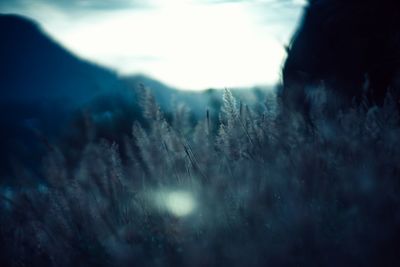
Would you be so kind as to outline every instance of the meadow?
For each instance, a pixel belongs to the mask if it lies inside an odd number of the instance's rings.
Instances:
[[[50,144],[41,165],[42,181],[34,186],[2,187],[0,191],[0,260],[1,266],[266,266],[399,266],[400,216],[400,130],[398,104],[389,92],[383,106],[377,107],[366,100],[336,114],[334,118],[327,119],[324,115],[327,100],[322,97],[313,99],[309,123],[300,115],[287,112],[274,92],[267,93],[264,101],[253,105],[237,100],[229,89],[224,90],[220,112],[204,107],[204,115],[194,122],[188,107],[179,104],[171,114],[164,114],[149,90],[143,87],[140,99],[143,121],[134,123],[130,135],[122,135],[116,140],[91,138],[95,125],[88,121],[84,132],[87,143],[78,150]],[[29,168],[16,175],[25,176]],[[320,87],[322,96],[325,89]]]

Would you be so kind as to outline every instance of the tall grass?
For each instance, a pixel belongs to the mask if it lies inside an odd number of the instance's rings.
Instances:
[[[274,93],[268,94],[265,102],[254,109],[237,100],[229,90],[225,90],[218,124],[212,118],[209,109],[193,128],[185,107],[177,108],[171,121],[167,120],[151,94],[144,89],[142,104],[145,126],[135,122],[132,128],[132,135],[117,143],[101,140],[91,140],[78,154],[78,163],[70,164],[64,152],[55,147],[43,161],[43,173],[46,183],[34,188],[2,188],[0,218],[0,266],[398,266],[400,231],[400,128],[397,104],[389,93],[383,108],[364,103],[338,113],[335,118],[327,120],[324,116],[324,105],[316,102],[311,115],[312,124],[305,122],[301,116],[286,113]],[[194,207],[183,216],[175,213],[168,206],[172,192],[183,192],[192,199],[173,200],[181,209],[191,203]]]

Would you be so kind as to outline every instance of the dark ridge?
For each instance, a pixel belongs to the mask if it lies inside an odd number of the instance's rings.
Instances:
[[[0,18],[0,110],[1,115],[0,120],[1,129],[0,134],[0,144],[2,148],[0,157],[1,173],[15,163],[12,159],[15,155],[26,155],[30,161],[37,161],[38,157],[33,151],[43,150],[43,140],[51,139],[59,133],[66,123],[74,110],[88,102],[97,95],[108,90],[112,90],[121,85],[117,75],[109,70],[80,59],[69,52],[49,37],[41,30],[40,26],[31,20],[17,15],[3,14]]]
[[[299,111],[306,109],[309,104],[307,98],[311,88],[320,86],[322,83],[339,97],[341,102],[339,106],[348,106],[352,104],[353,99],[359,102],[365,92],[369,101],[374,104],[382,105],[388,88],[394,90],[399,87],[400,61],[400,13],[398,1],[390,0],[379,1],[371,0],[362,1],[356,0],[310,0],[308,5],[305,9],[302,22],[296,33],[288,50],[288,56],[283,69],[283,99],[287,106]]]

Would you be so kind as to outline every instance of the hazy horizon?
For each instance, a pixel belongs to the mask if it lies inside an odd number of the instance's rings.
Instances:
[[[84,1],[59,1],[39,0],[34,3],[24,0],[5,0],[0,3],[0,12],[17,14],[28,17],[39,23],[43,30],[62,45],[80,57],[111,68],[124,75],[133,74],[143,74],[180,89],[196,90],[209,88],[236,87],[248,87],[260,85],[272,85],[278,83],[280,76],[280,69],[285,57],[284,46],[288,44],[299,20],[304,2],[297,0],[225,1],[207,0],[168,1],[168,5],[161,1],[154,0],[150,1],[118,0],[105,2],[92,0]]]

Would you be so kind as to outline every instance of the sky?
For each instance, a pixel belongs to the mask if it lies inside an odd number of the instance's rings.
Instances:
[[[276,84],[280,78],[280,69],[286,56],[284,47],[288,44],[300,20],[305,0],[121,0],[0,0],[0,12],[20,14],[35,19],[50,36],[77,55],[113,69],[122,75],[144,74],[180,89],[195,90],[211,88],[227,88],[259,86]]]

